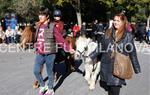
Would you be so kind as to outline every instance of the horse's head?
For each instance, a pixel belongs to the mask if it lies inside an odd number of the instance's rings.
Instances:
[[[92,44],[92,39],[80,36],[76,41],[76,48],[75,59],[81,59],[81,57],[89,54],[90,53],[86,51],[90,51],[92,47],[88,45],[91,44]],[[90,48],[90,49],[89,50],[89,48]]]
[[[74,48],[76,40],[74,37],[70,36],[66,36],[65,38],[65,42],[66,40],[69,44],[69,46],[70,44],[72,48]]]
[[[84,54],[85,57],[89,57],[91,54],[95,53],[98,45],[97,43],[92,41],[92,42],[89,43],[86,50]]]

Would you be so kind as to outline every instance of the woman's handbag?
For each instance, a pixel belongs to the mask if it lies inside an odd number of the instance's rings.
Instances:
[[[124,79],[131,79],[133,74],[133,70],[130,58],[129,59],[129,55],[127,56],[123,54],[118,52],[116,48],[114,52],[114,63],[113,67],[114,65],[113,70],[113,75],[119,78]]]

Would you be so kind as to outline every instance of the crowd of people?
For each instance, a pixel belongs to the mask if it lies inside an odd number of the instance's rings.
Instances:
[[[62,33],[63,37],[66,37],[68,35],[75,37],[81,35],[79,34],[84,34],[88,33],[89,36],[94,37],[97,39],[95,40],[100,40],[101,36],[100,38],[99,35],[105,33],[106,29],[110,28],[112,26],[111,19],[110,22],[106,23],[102,22],[103,21],[98,21],[96,18],[92,23],[88,24],[90,23],[83,22],[80,28],[77,23],[66,23],[68,24],[63,23],[64,26],[61,28],[63,28],[63,32]],[[4,43],[8,44],[13,43],[20,43],[21,41],[21,34],[22,34],[24,29],[25,29],[26,26],[29,27],[33,27],[35,26],[32,26],[36,24],[31,23],[34,24],[31,26],[30,24],[28,25],[24,25],[23,27],[18,25],[16,24],[15,26],[14,23],[12,28],[12,25],[7,25],[7,27],[2,26],[2,23],[0,26],[0,43]],[[146,25],[145,23],[137,22],[139,23],[134,24],[136,23],[130,23],[128,27],[129,30],[132,31],[133,34],[136,41],[143,42],[147,42],[145,43],[150,44],[150,27],[146,29]],[[34,30],[33,32],[35,32]]]
[[[20,43],[20,39],[22,31],[23,30],[18,27],[20,26],[16,26],[15,29],[12,29],[9,25],[5,31],[4,31],[2,26],[0,26],[0,38],[1,42],[0,43],[4,43],[8,44],[13,43]]]

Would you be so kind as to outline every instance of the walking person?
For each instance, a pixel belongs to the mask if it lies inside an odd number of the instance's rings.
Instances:
[[[145,24],[140,22],[141,23],[138,23],[137,31],[140,43],[141,43],[146,39],[144,37],[146,29]]]
[[[148,40],[148,44],[150,44],[150,27],[149,27],[147,32]]]
[[[55,57],[56,56],[55,53],[57,52],[56,43],[61,43],[60,45],[68,52],[74,53],[74,50],[70,48],[69,44],[65,42],[61,34],[60,33],[58,28],[54,25],[51,30],[50,23],[50,17],[48,8],[46,8],[42,7],[39,12],[39,21],[37,29],[35,36],[35,41],[36,55],[34,68],[34,72],[35,76],[38,81],[40,85],[39,95],[54,95],[53,85],[54,83],[53,72],[53,68]],[[46,69],[48,77],[48,82],[49,80],[48,86],[46,86],[41,73],[41,69],[43,65],[44,64],[46,65]]]
[[[56,54],[57,50],[56,46],[57,48],[56,42],[58,43],[62,43],[60,44],[65,50],[65,51],[73,53],[74,51],[74,50],[70,48],[69,44],[65,42],[62,36],[59,31],[59,29],[54,25],[52,28],[50,24],[51,20],[49,17],[50,17],[49,10],[48,8],[42,7],[39,12],[39,22],[37,26],[35,37],[35,41],[36,55],[34,69],[34,74],[40,85],[40,89],[38,95],[54,95],[53,84],[54,84],[53,71],[53,67]],[[43,65],[44,64],[46,65],[46,69],[48,77],[48,87],[45,83],[41,73],[41,68]]]
[[[87,29],[86,25],[85,21],[84,23],[83,21],[81,28],[81,35],[88,33],[87,32],[86,27]]]
[[[125,55],[129,55],[129,57],[131,61],[133,68],[134,72],[137,74],[141,72],[140,65],[137,56],[136,49],[135,47],[132,33],[128,31],[127,27],[128,23],[126,16],[123,14],[116,14],[114,17],[113,26],[109,29],[107,30],[105,35],[101,42],[103,52],[102,54],[101,61],[100,82],[101,87],[103,87],[107,92],[108,90],[108,95],[120,95],[120,90],[122,86],[122,85],[126,85],[125,79],[123,79],[119,78],[114,75],[113,74],[113,65],[114,59],[112,57],[113,50],[112,49],[114,45],[114,41],[119,47],[117,47],[117,51]]]

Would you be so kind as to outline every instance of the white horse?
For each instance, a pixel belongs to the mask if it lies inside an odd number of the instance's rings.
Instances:
[[[90,55],[96,52],[96,50],[98,46],[99,45],[90,38],[86,38],[85,36],[80,36],[76,41],[76,48],[75,59],[77,59],[82,58],[83,60],[83,61],[85,68],[85,75],[84,77],[87,82],[89,86],[89,89],[92,90],[96,87],[95,86],[98,73],[99,75],[100,69],[100,62],[99,60],[98,62],[96,57],[93,61],[90,56]]]

